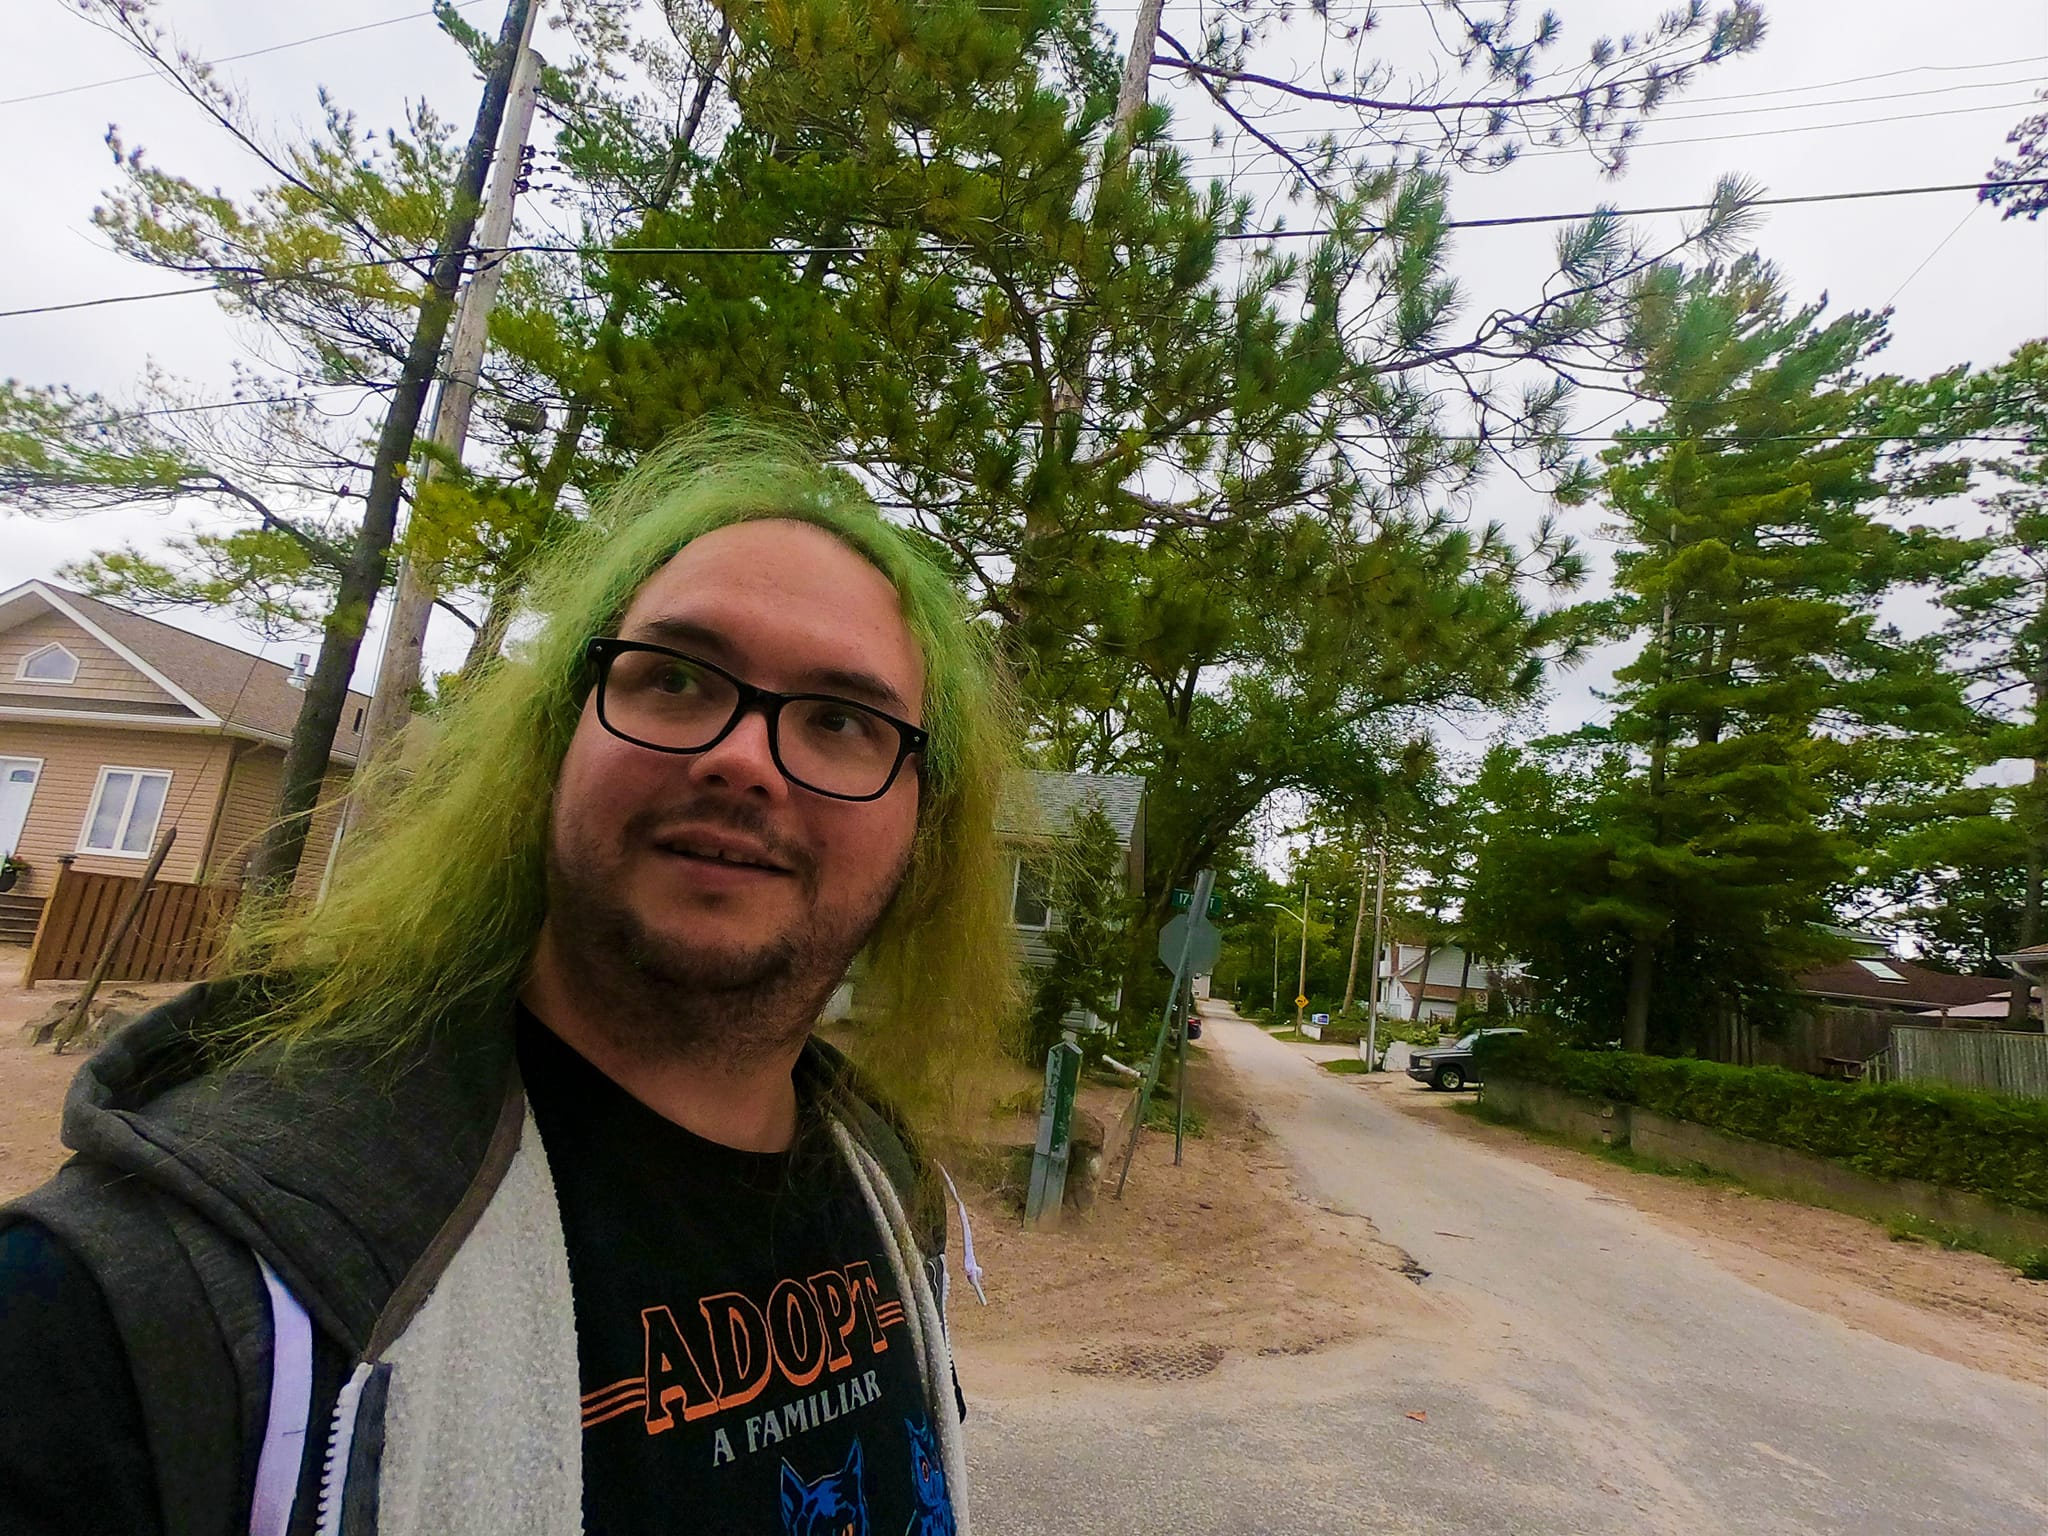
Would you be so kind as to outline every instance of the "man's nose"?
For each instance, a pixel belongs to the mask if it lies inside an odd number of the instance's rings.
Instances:
[[[778,798],[785,795],[789,786],[774,761],[767,710],[752,707],[745,712],[723,739],[691,760],[691,778],[697,782],[714,783],[743,792],[757,790]]]

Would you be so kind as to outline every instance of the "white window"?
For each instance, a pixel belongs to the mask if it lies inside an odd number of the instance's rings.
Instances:
[[[51,643],[23,656],[17,665],[17,680],[48,684],[69,684],[76,681],[79,670],[79,659],[61,644]]]
[[[151,851],[172,777],[168,771],[103,766],[79,847],[80,851],[121,856],[146,857]]]
[[[1019,928],[1043,930],[1051,926],[1052,915],[1044,877],[1021,860],[1016,862],[1013,880],[1013,921]]]
[[[1857,964],[1875,978],[1888,982],[1902,984],[1906,981],[1905,977],[1883,961],[1868,959],[1858,959]]]

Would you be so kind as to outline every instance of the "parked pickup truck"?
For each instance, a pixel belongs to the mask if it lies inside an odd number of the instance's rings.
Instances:
[[[1455,1091],[1480,1081],[1473,1060],[1474,1046],[1481,1037],[1493,1035],[1519,1035],[1527,1032],[1517,1028],[1490,1028],[1470,1032],[1449,1046],[1418,1052],[1411,1056],[1407,1071],[1411,1078],[1440,1090]]]

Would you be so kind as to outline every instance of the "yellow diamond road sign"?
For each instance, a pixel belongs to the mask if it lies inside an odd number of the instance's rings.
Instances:
[[[1295,1001],[1298,1008],[1305,1008],[1310,1000],[1304,995],[1298,995]]]

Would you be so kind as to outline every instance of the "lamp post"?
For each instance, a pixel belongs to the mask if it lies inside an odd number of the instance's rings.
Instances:
[[[1299,912],[1284,904],[1268,902],[1266,906],[1286,913],[1297,921],[1301,929],[1300,954],[1296,1011],[1296,1033],[1300,1032],[1303,1019],[1303,1004],[1298,1000],[1305,995],[1307,914],[1309,902],[1309,883],[1305,876],[1302,908]],[[1277,936],[1276,932],[1276,971],[1277,967]]]

